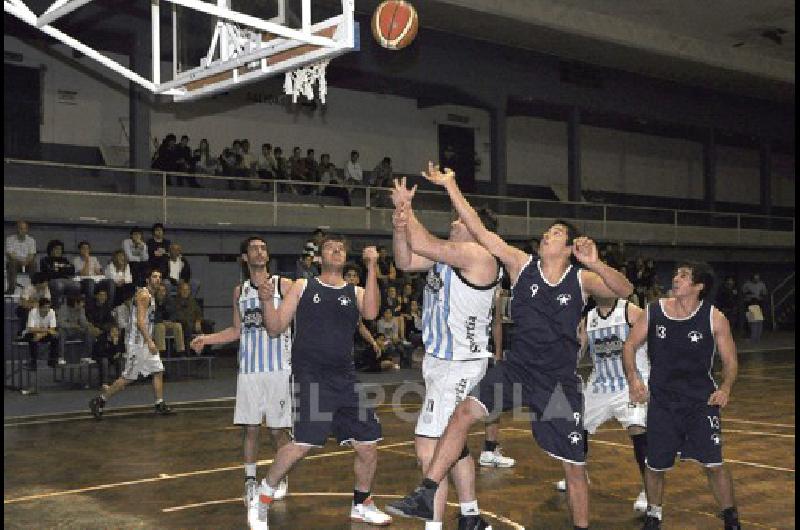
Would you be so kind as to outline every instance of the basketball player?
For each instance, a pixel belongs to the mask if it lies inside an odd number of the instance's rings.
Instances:
[[[721,509],[725,530],[740,530],[731,476],[723,464],[720,416],[720,410],[727,405],[738,368],[736,348],[727,318],[704,297],[712,290],[714,279],[713,271],[706,263],[689,262],[678,265],[673,279],[671,296],[646,305],[646,316],[637,321],[624,345],[623,360],[632,403],[643,403],[649,399],[647,426],[648,441],[645,476],[648,504],[644,529],[658,529],[661,525],[665,472],[673,466],[676,454],[680,453],[681,458],[696,461],[703,466],[713,493]],[[649,390],[636,368],[635,349],[646,341],[651,364]],[[718,387],[711,375],[714,356],[718,350],[723,364],[723,382]]]
[[[283,293],[288,292],[293,284],[291,280],[276,275],[270,277],[267,268],[269,257],[266,241],[258,236],[251,236],[241,243],[240,252],[247,279],[233,290],[233,325],[214,334],[197,336],[191,343],[191,348],[199,353],[206,345],[223,344],[239,340],[239,366],[234,417],[234,424],[243,426],[244,466],[245,473],[244,502],[248,509],[248,519],[257,520],[258,500],[258,483],[256,477],[259,429],[262,419],[266,420],[276,452],[291,439],[286,429],[291,428],[291,336],[288,330],[276,336],[269,336],[264,324],[263,311],[258,289],[263,283],[271,283],[275,290],[270,303],[276,307],[280,305]],[[288,485],[284,478],[275,494],[276,500],[285,497]]]
[[[589,295],[601,297],[627,297],[633,288],[625,277],[599,260],[595,243],[586,237],[578,237],[574,228],[566,222],[556,221],[543,234],[539,251],[540,260],[534,261],[532,256],[508,244],[483,226],[478,215],[461,194],[451,170],[440,171],[430,162],[425,177],[432,182],[445,187],[460,218],[478,242],[499,259],[512,279],[511,315],[516,327],[507,359],[489,370],[467,399],[456,408],[439,443],[422,484],[400,502],[406,515],[428,514],[439,484],[462,452],[470,425],[500,411],[527,405],[532,413],[532,432],[540,447],[553,457],[562,461],[568,485],[568,501],[575,528],[587,528],[589,503],[583,444],[582,399],[580,381],[576,373],[579,347],[577,333],[582,310]],[[572,256],[584,267],[571,265]]]
[[[625,428],[632,441],[635,458],[644,482],[645,457],[647,444],[646,428],[647,406],[630,404],[628,389],[622,365],[622,347],[631,330],[644,311],[624,299],[610,298],[596,298],[596,306],[590,310],[584,321],[585,340],[593,362],[593,369],[584,388],[584,450],[588,453],[588,435],[595,433],[598,427],[614,417]],[[641,347],[636,352],[636,368],[642,380],[647,381],[649,374],[649,366],[646,347]],[[644,488],[634,503],[634,511],[644,512],[647,507],[647,499]],[[566,491],[566,484],[564,479],[557,484],[558,491]]]
[[[488,347],[495,293],[502,271],[496,259],[478,243],[459,219],[452,221],[448,240],[442,240],[429,233],[414,215],[411,204],[416,187],[408,191],[406,178],[394,181],[392,200],[395,206],[393,241],[395,262],[400,269],[407,271],[428,271],[423,298],[423,341],[426,353],[422,368],[426,391],[415,431],[416,453],[425,473],[428,468],[438,440],[441,436],[454,409],[484,376],[491,353]],[[491,528],[480,518],[474,487],[475,480],[474,461],[465,444],[458,460],[449,471],[459,496],[460,507],[459,529],[478,529]],[[447,499],[447,480],[443,480],[436,493],[432,513],[425,514],[426,530],[441,530]],[[483,209],[479,214],[483,223],[494,229],[497,222],[494,213]],[[404,510],[389,504],[386,511],[404,516]]]
[[[373,411],[360,403],[352,357],[354,336],[360,316],[368,320],[374,319],[378,314],[380,302],[376,271],[378,254],[374,246],[365,247],[363,255],[368,270],[365,288],[357,287],[345,281],[342,274],[346,260],[345,239],[329,234],[321,242],[321,275],[311,279],[297,279],[278,308],[263,302],[274,297],[274,285],[265,282],[258,287],[265,313],[267,329],[272,336],[283,333],[294,319],[295,331],[292,355],[297,410],[294,423],[294,440],[280,448],[261,485],[258,528],[266,528],[268,509],[275,497],[279,483],[297,461],[301,459],[314,447],[323,447],[331,430],[341,445],[352,445],[355,450],[355,490],[350,515],[351,520],[378,525],[390,524],[391,518],[377,508],[370,495],[371,485],[377,465],[377,443],[381,438],[381,427]]]
[[[155,291],[161,283],[161,272],[157,269],[151,269],[147,274],[145,287],[137,289],[132,304],[126,340],[126,363],[121,376],[111,385],[102,385],[102,391],[100,395],[90,400],[89,405],[91,412],[96,419],[100,419],[107,400],[112,396],[125,388],[129,383],[137,380],[140,374],[144,377],[151,375],[155,398],[155,413],[163,415],[170,414],[172,411],[163,400],[163,366],[153,336],[155,305]]]

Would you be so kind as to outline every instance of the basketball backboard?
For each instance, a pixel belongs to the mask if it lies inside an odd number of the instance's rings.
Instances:
[[[14,16],[142,86],[156,94],[171,95],[177,101],[187,101],[229,90],[237,86],[264,78],[290,72],[311,64],[324,63],[335,57],[356,49],[358,32],[353,13],[353,0],[341,0],[341,13],[312,24],[312,0],[302,0],[298,28],[287,24],[287,0],[275,0],[274,17],[266,19],[231,8],[231,0],[150,0],[152,56],[152,79],[147,79],[60,30],[53,25],[62,17],[88,4],[93,0],[57,0],[39,17],[30,10],[23,0],[4,0],[4,11]],[[178,8],[191,10],[209,17],[213,21],[214,29],[205,56],[196,64],[183,69],[179,64],[177,49],[180,32],[188,29],[179,27],[176,12]],[[173,56],[172,78],[162,81],[161,62],[161,4],[170,6],[172,10],[171,24]],[[252,2],[242,2],[246,6]]]

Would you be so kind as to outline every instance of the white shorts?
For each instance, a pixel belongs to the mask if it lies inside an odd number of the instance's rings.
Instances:
[[[260,425],[265,418],[268,428],[287,428],[292,426],[291,377],[291,370],[277,370],[279,371],[244,374],[238,374],[234,418],[234,424],[245,425]]]
[[[426,354],[423,361],[422,370],[426,388],[426,392],[422,408],[416,425],[415,434],[422,437],[435,438],[441,437],[455,408],[471,391],[484,376],[487,369],[488,362],[487,358],[465,361],[443,360]]]
[[[624,429],[634,425],[646,427],[647,413],[647,404],[631,404],[627,386],[624,390],[605,393],[595,393],[591,390],[591,382],[584,389],[584,427],[590,434],[594,434],[598,427],[610,419],[617,419]]]
[[[147,346],[135,346],[127,345],[125,368],[120,375],[127,380],[134,380],[138,379],[139,375],[146,377],[155,373],[163,372],[164,368],[162,362],[158,353],[152,354]]]

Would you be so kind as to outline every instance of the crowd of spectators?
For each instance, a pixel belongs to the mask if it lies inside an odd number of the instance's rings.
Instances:
[[[20,294],[16,313],[25,325],[19,337],[30,344],[31,369],[36,367],[38,345],[44,343],[49,346],[48,365],[67,364],[67,344],[73,340],[81,343],[82,353],[68,361],[90,364],[106,357],[119,372],[125,336],[131,323],[130,307],[136,288],[143,286],[147,269],[157,269],[162,272],[163,283],[156,297],[158,310],[154,335],[160,352],[165,352],[167,330],[171,331],[175,341],[175,354],[189,354],[186,346],[194,335],[209,330],[210,323],[204,320],[201,308],[194,296],[199,286],[192,278],[190,264],[183,255],[181,245],[166,239],[164,226],[158,222],[151,227],[152,237],[145,241],[142,228],[134,228],[104,266],[93,253],[90,241],[81,241],[77,246],[77,255],[71,260],[64,256],[65,242],[55,239],[47,242],[45,255],[36,263],[36,241],[28,232],[28,223],[21,220],[17,224],[17,233],[6,238],[6,295]],[[29,282],[18,283],[21,274],[27,274]]]

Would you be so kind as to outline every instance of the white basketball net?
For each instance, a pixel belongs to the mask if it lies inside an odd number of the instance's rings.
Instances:
[[[294,71],[290,71],[285,73],[284,92],[288,95],[292,95],[292,102],[297,103],[298,96],[301,95],[310,100],[314,100],[314,84],[318,83],[317,93],[321,101],[324,105],[327,92],[327,85],[325,77],[325,71],[329,61],[325,60],[318,63],[306,65]]]

